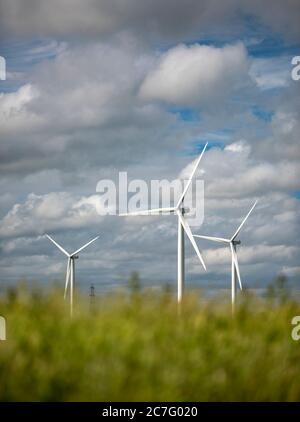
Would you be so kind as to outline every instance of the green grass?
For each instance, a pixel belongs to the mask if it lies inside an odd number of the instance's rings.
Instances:
[[[70,320],[67,307],[56,291],[45,294],[32,294],[21,290],[0,300],[0,314],[7,318],[7,342],[0,342],[0,400],[5,401],[242,401],[300,401],[300,343],[291,339],[291,318],[299,313],[299,305],[287,300],[280,304],[248,297],[238,308],[233,319],[230,307],[216,299],[204,306],[193,293],[185,299],[180,317],[175,303],[167,294],[155,295],[148,293],[129,296],[116,293],[99,299],[92,314],[83,299],[77,298],[75,316]]]

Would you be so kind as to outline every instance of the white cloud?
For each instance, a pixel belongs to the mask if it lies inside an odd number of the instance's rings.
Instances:
[[[283,88],[288,86],[291,82],[291,75],[290,56],[283,56],[285,57],[266,59],[257,59],[253,60],[250,71],[250,75],[260,89],[265,90],[277,88]]]
[[[57,169],[65,172],[78,166],[85,154],[90,167],[97,168],[107,162],[108,154],[112,162],[127,161],[131,159],[132,153],[144,156],[147,151],[152,149],[151,143],[155,127],[157,132],[176,122],[176,117],[156,105],[141,105],[136,97],[136,91],[152,59],[151,54],[147,54],[130,39],[126,38],[111,43],[93,42],[86,45],[76,45],[63,50],[56,58],[50,61],[46,60],[32,70],[30,77],[31,83],[23,86],[13,93],[1,94],[0,102],[1,170],[6,175],[18,172],[28,174],[38,170]],[[91,149],[101,148],[101,154],[90,154]],[[126,154],[118,145],[123,145],[128,150]],[[172,142],[165,136],[166,144]]]
[[[247,155],[249,155],[251,148],[249,144],[245,140],[241,140],[230,144],[225,147],[225,151],[229,151],[239,153],[244,153]]]
[[[25,202],[16,204],[12,208],[3,218],[0,222],[0,236],[4,237],[37,236],[49,231],[55,231],[59,229],[65,230],[70,229],[77,229],[89,226],[101,218],[97,212],[96,207],[101,207],[101,203],[99,203],[99,198],[95,195],[88,197],[81,197],[77,198],[66,192],[54,192],[43,195],[29,194]]]
[[[275,163],[265,160],[255,160],[249,144],[244,140],[228,145],[223,152],[219,150],[213,150],[206,154],[205,163],[206,179],[206,194],[212,198],[216,197],[225,198],[242,198],[251,195],[261,196],[266,192],[271,193],[278,192],[291,191],[299,189],[300,170],[297,162],[283,160]]]
[[[194,106],[214,104],[234,91],[242,86],[247,85],[249,64],[247,56],[247,52],[242,42],[234,45],[227,45],[221,48],[196,44],[189,46],[181,44],[173,48],[162,54],[154,68],[149,72],[140,88],[140,97],[146,100],[152,100],[163,101],[172,104],[183,106]]]
[[[31,102],[39,96],[38,90],[32,84],[26,84],[19,88],[16,92],[6,93],[0,93],[0,134],[5,135],[13,130],[15,134],[21,131],[21,132],[32,129],[32,127],[37,125],[40,121],[37,115],[29,111],[27,107]]]

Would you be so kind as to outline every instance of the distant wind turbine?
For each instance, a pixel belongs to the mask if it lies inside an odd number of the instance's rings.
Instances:
[[[180,198],[175,207],[167,208],[163,208],[151,209],[143,211],[121,214],[118,215],[123,216],[132,216],[170,214],[176,214],[178,219],[178,288],[177,295],[178,303],[181,303],[183,295],[184,286],[185,282],[185,271],[184,236],[184,231],[189,239],[204,269],[206,270],[206,267],[204,261],[196,243],[188,223],[184,216],[187,210],[184,207],[184,199],[190,185],[204,153],[208,144],[206,143],[200,155],[197,160],[192,172]]]
[[[231,252],[231,282],[232,310],[234,310],[235,303],[236,297],[236,277],[238,278],[240,290],[242,290],[242,285],[239,268],[238,260],[236,250],[237,245],[241,244],[241,241],[236,239],[239,234],[246,221],[250,215],[257,203],[257,200],[255,202],[246,216],[236,231],[230,239],[200,235],[194,235],[194,237],[210,240],[217,242],[229,244]]]
[[[67,264],[66,279],[65,283],[64,300],[66,297],[69,282],[70,280],[70,312],[72,317],[73,311],[73,298],[74,294],[75,274],[75,259],[79,258],[78,254],[88,246],[94,242],[99,238],[99,235],[72,253],[70,254],[60,245],[51,237],[47,234],[46,233],[46,237],[62,252],[68,257]]]

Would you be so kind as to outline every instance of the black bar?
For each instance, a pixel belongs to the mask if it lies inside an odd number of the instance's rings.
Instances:
[[[300,403],[260,403],[256,402],[250,403],[233,402],[227,403],[196,403],[190,402],[186,403],[154,402],[114,402],[106,403],[102,402],[96,403],[61,403],[37,402],[33,403],[26,402],[22,403],[0,403],[0,417],[1,421],[9,420],[13,417],[31,418],[37,416],[38,418],[45,417],[61,417],[61,416],[81,418],[87,420],[98,420],[99,418],[116,417],[126,418],[128,420],[135,420],[147,417],[184,417],[199,418],[203,420],[207,417],[215,416],[224,417],[228,416],[241,418],[247,416],[262,416],[273,415],[285,417],[291,415],[300,415]]]

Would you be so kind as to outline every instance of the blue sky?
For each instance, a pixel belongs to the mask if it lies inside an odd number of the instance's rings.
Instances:
[[[44,239],[43,232],[49,232],[69,249],[75,249],[95,234],[102,233],[96,247],[83,256],[78,269],[78,284],[85,290],[91,281],[100,287],[125,285],[131,271],[138,270],[142,279],[158,286],[176,280],[176,224],[169,218],[129,221],[96,215],[95,207],[97,200],[95,188],[99,179],[106,178],[114,180],[119,171],[127,171],[130,179],[183,179],[205,143],[209,142],[198,177],[205,180],[205,223],[194,230],[225,236],[233,230],[256,198],[260,202],[244,232],[240,254],[242,273],[247,286],[257,286],[258,279],[265,285],[282,271],[293,280],[299,279],[299,240],[296,235],[299,225],[299,84],[291,79],[291,57],[300,55],[299,8],[293,1],[286,5],[277,0],[272,15],[261,5],[248,2],[225,1],[217,9],[211,2],[191,0],[191,9],[186,9],[184,2],[154,1],[148,9],[144,3],[137,8],[134,0],[126,0],[126,6],[114,0],[105,9],[102,2],[85,2],[64,16],[42,2],[34,8],[28,0],[26,14],[21,13],[21,1],[12,0],[17,13],[10,15],[9,3],[5,0],[2,9],[0,54],[6,58],[8,79],[0,82],[1,211],[0,215],[1,267],[4,284],[16,283],[21,278],[40,280],[46,285],[64,276],[65,261]],[[187,245],[187,285],[227,286],[229,264],[227,251],[210,244],[198,242],[207,260],[208,272],[204,274],[192,249]]]

